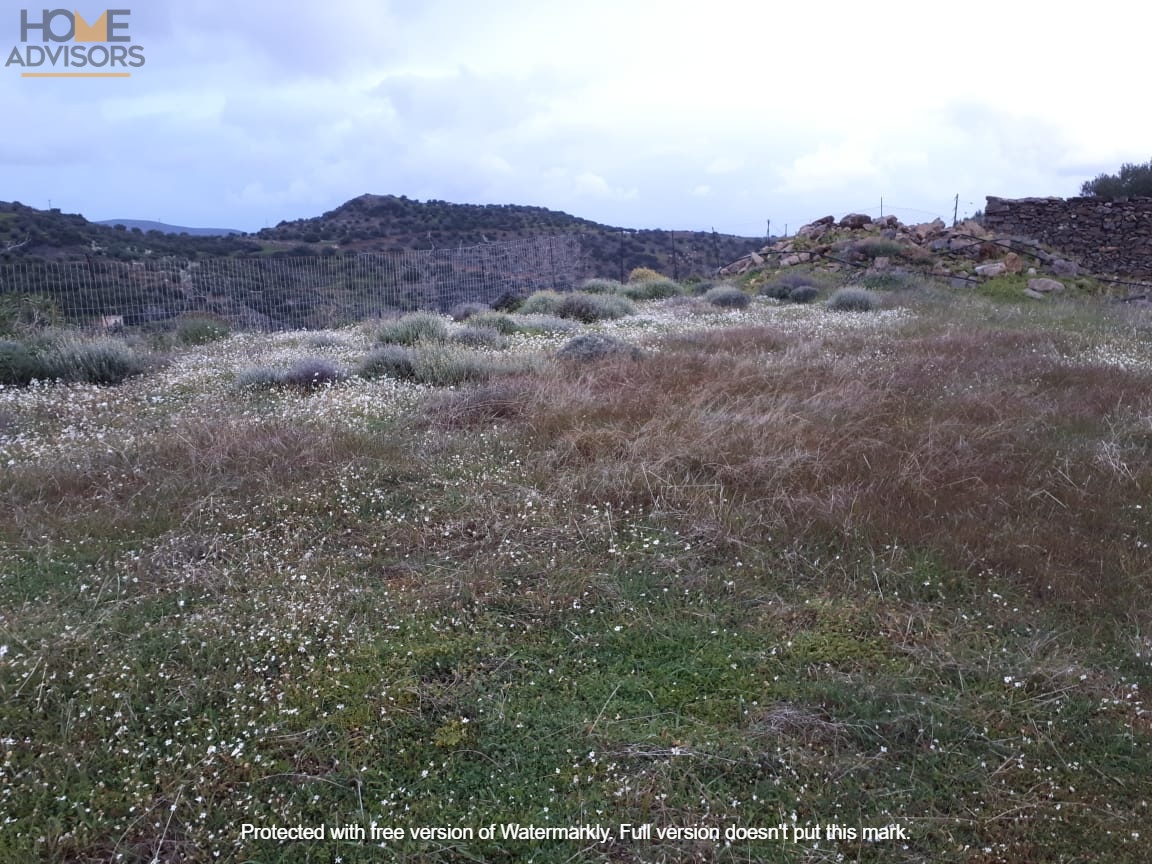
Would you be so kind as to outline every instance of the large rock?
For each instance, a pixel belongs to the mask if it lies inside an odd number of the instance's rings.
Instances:
[[[989,232],[979,223],[970,219],[961,223],[953,230],[975,237],[983,239],[989,237]]]
[[[912,227],[912,232],[922,241],[942,232],[945,230],[945,224],[939,217],[931,222],[918,224]]]
[[[1054,279],[1040,277],[1029,279],[1028,286],[1028,290],[1043,294],[1054,292],[1058,293],[1065,290],[1064,284]]]
[[[1079,275],[1079,268],[1076,263],[1063,259],[1055,258],[1048,265],[1054,274],[1058,276],[1071,277],[1075,277]]]
[[[993,262],[985,264],[979,265],[975,268],[976,274],[982,277],[989,278],[994,278],[1007,272],[1007,266],[1002,262]]]
[[[853,213],[845,216],[839,223],[839,227],[853,229],[860,229],[872,223],[872,218],[868,214]]]

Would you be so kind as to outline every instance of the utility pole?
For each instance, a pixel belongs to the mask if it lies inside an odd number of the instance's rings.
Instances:
[[[881,197],[880,202],[880,218],[882,219],[884,215],[883,202],[883,197]]]
[[[954,206],[954,214],[953,227],[957,226],[958,220],[958,201],[959,197],[958,192],[955,197]]]
[[[770,223],[771,221],[770,218],[766,220],[766,244],[770,243],[770,239],[771,235],[770,230]]]
[[[718,238],[714,227],[712,229],[714,258],[715,269],[718,274],[720,268],[719,259]]]

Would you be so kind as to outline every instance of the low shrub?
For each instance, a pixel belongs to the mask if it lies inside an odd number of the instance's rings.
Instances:
[[[211,316],[201,315],[191,315],[178,320],[175,331],[175,338],[178,343],[187,346],[195,346],[207,344],[225,339],[231,334],[231,329],[226,321]]]
[[[348,373],[328,360],[321,358],[305,358],[298,361],[288,369],[283,371],[264,366],[245,369],[236,375],[234,386],[240,389],[269,389],[285,387],[303,390],[310,390],[342,381],[348,378]]]
[[[336,334],[324,332],[319,332],[310,335],[306,338],[305,343],[309,348],[316,349],[339,347],[346,347],[350,344],[345,337]]]
[[[631,282],[621,287],[618,293],[633,300],[640,300],[663,299],[681,294],[682,290],[681,286],[673,280],[661,277],[657,279],[651,279],[638,282]]]
[[[717,284],[715,281],[709,280],[704,280],[690,285],[690,290],[693,295],[699,296],[703,296]]]
[[[801,304],[808,304],[813,302],[819,295],[819,289],[814,286],[798,286],[789,291],[787,298],[790,302]]]
[[[774,277],[759,288],[759,295],[782,300],[790,299],[791,291],[796,288],[817,286],[817,282],[810,275],[800,272],[785,272]]]
[[[443,341],[448,338],[447,325],[441,317],[433,313],[417,312],[405,315],[396,320],[380,325],[375,334],[376,341],[387,344],[412,345],[424,341]]]
[[[580,329],[580,324],[575,321],[551,315],[519,315],[514,323],[518,332],[542,334],[570,332]]]
[[[492,329],[504,335],[510,335],[516,333],[520,329],[516,321],[506,314],[489,310],[475,314],[469,320],[471,326]]]
[[[282,386],[281,372],[270,367],[262,366],[246,368],[237,373],[233,382],[236,389],[269,389]]]
[[[590,333],[575,337],[558,350],[556,355],[559,359],[578,362],[586,362],[611,357],[627,357],[637,361],[644,355],[640,348],[615,337],[604,334]]]
[[[879,298],[872,292],[864,288],[853,286],[846,286],[837,290],[829,299],[827,304],[829,308],[835,311],[849,311],[854,312],[871,311],[879,307]]]
[[[554,313],[557,317],[573,319],[587,324],[600,320],[621,318],[635,313],[635,307],[628,298],[617,295],[592,295],[578,292],[563,295]]]
[[[86,339],[67,336],[58,340],[50,341],[42,348],[33,352],[42,367],[45,378],[72,382],[105,385],[115,385],[147,371],[149,364],[146,358],[131,349],[121,341],[108,338]]]
[[[922,278],[902,270],[891,270],[865,275],[859,280],[861,285],[869,289],[878,290],[907,290],[923,286]]]
[[[851,249],[869,259],[874,259],[878,257],[897,257],[903,254],[906,247],[897,241],[881,237],[869,237],[857,241],[852,244]]]
[[[660,280],[666,278],[659,272],[647,267],[636,267],[628,273],[628,284],[654,280]]]
[[[516,311],[525,314],[539,314],[556,315],[565,296],[555,291],[547,290],[535,292],[522,302]]]
[[[285,386],[300,389],[313,389],[332,384],[345,380],[348,376],[347,372],[326,359],[320,358],[304,358],[294,364],[280,376],[281,384]]]
[[[614,279],[602,278],[589,278],[580,284],[580,290],[587,293],[596,294],[607,294],[618,293],[623,286],[621,283]]]
[[[416,376],[412,349],[398,345],[387,345],[368,354],[356,368],[355,375],[367,379],[387,377],[403,380],[414,380]]]
[[[512,358],[501,355],[472,351],[456,346],[434,343],[419,346],[413,353],[414,376],[418,382],[435,386],[454,386],[459,384],[488,381],[494,376],[526,370],[528,362],[522,358]]]
[[[15,386],[25,386],[35,379],[48,377],[42,365],[33,354],[27,345],[19,341],[0,340],[0,385]]]
[[[453,342],[470,347],[478,348],[501,349],[505,347],[506,341],[503,335],[496,329],[483,326],[467,326],[454,333],[451,338]]]
[[[721,284],[710,289],[704,296],[704,300],[716,307],[731,309],[743,309],[749,305],[751,298],[742,290],[734,286]]]
[[[463,302],[453,306],[449,313],[450,317],[456,322],[462,322],[476,315],[491,310],[486,304],[471,302]]]
[[[505,291],[490,303],[490,307],[496,311],[509,313],[518,311],[525,298],[523,294],[513,291]]]

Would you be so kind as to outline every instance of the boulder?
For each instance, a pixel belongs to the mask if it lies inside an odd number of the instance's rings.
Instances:
[[[1045,299],[1046,295],[1042,293],[1038,292],[1031,288],[1026,288],[1023,293],[1026,296],[1032,299],[1041,300]]]
[[[887,270],[890,266],[890,257],[886,256],[879,256],[874,259],[872,266],[872,269],[876,271],[882,271]]]
[[[992,262],[986,264],[978,265],[975,269],[976,274],[985,278],[994,278],[1007,272],[1007,266],[1002,262]]]
[[[975,237],[983,239],[989,237],[989,232],[979,223],[970,219],[961,223],[953,230]]]
[[[753,265],[759,266],[764,263],[764,259],[760,255],[755,252],[751,252],[749,256]]]
[[[872,223],[872,219],[869,215],[857,213],[853,213],[845,216],[839,223],[839,227],[853,229],[860,229]]]
[[[1056,276],[1075,277],[1079,275],[1079,268],[1076,263],[1063,259],[1057,258],[1052,260],[1048,266]]]
[[[792,254],[782,258],[779,263],[781,267],[787,267],[794,266],[800,263],[802,258],[797,254]]]
[[[945,230],[945,224],[939,217],[928,223],[923,223],[913,226],[911,230],[920,240],[925,240],[932,236],[940,233]]]
[[[1064,284],[1056,280],[1042,277],[1029,279],[1028,284],[1028,290],[1044,294],[1052,292],[1058,293],[1065,290]]]

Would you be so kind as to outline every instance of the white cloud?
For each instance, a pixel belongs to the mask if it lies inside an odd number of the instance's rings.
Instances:
[[[582,4],[529,4],[513,0],[354,0],[328,5],[292,0],[275,5],[202,0],[133,7],[133,39],[146,48],[147,65],[126,82],[31,81],[0,67],[0,98],[12,136],[0,136],[0,162],[11,167],[0,197],[61,206],[93,218],[165,215],[172,222],[250,227],[322,212],[366,191],[461,201],[544,205],[628,227],[700,227],[758,235],[769,217],[775,226],[857,208],[866,200],[935,213],[957,194],[982,206],[984,195],[1074,194],[1085,179],[1152,156],[1152,114],[1138,109],[1130,82],[1145,80],[1143,43],[1152,11],[1115,0],[1098,0],[1092,18],[1126,22],[1101,39],[1084,39],[1084,21],[1016,4],[971,0],[961,14],[894,0],[883,10],[848,0],[827,0],[815,21],[807,7],[717,0],[705,9],[684,0],[587,0]],[[12,34],[14,10],[0,11],[0,33]],[[1003,39],[1027,32],[1029,51]]]

